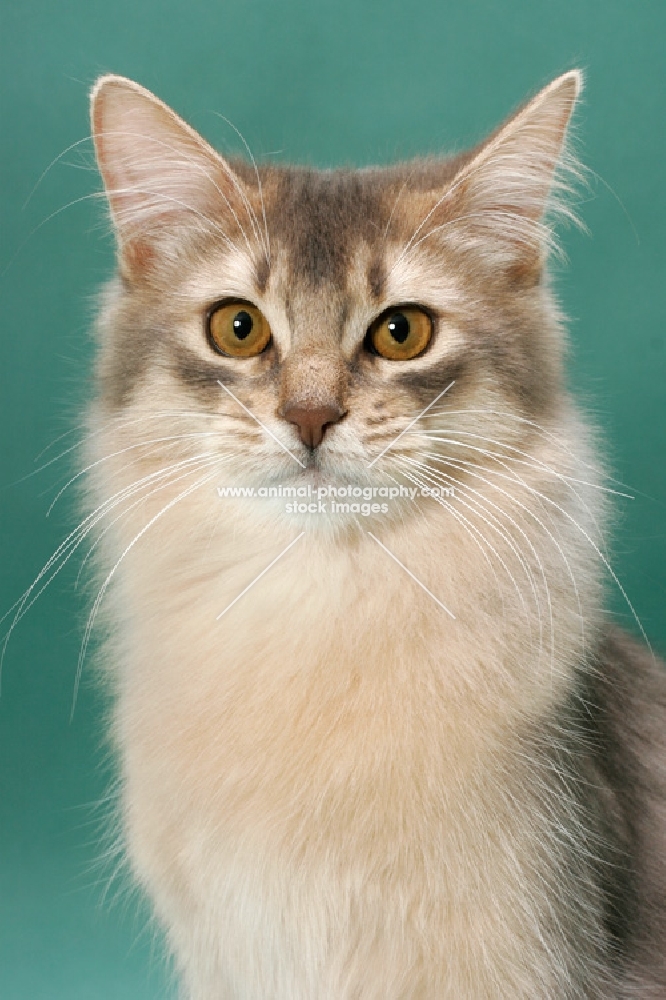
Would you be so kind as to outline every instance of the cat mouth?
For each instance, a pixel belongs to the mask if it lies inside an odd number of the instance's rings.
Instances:
[[[320,480],[324,474],[329,478],[336,475],[336,467],[343,456],[326,451],[322,451],[320,447],[305,447],[291,454],[296,459],[291,470],[296,480],[305,479],[312,482]]]

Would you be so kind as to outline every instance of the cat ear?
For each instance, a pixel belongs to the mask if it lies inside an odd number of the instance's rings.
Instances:
[[[463,241],[488,257],[491,266],[506,266],[530,270],[539,269],[554,240],[550,223],[555,214],[576,220],[566,201],[582,171],[566,149],[567,128],[583,82],[582,72],[574,69],[555,79],[497,130],[456,176],[444,201],[455,204],[456,232],[462,235]]]
[[[221,156],[171,109],[146,89],[126,78],[110,75],[98,79],[91,93],[91,122],[97,160],[104,183],[118,242],[120,265],[127,277],[137,277],[157,266],[162,257],[174,257],[185,234],[196,230],[213,233],[229,245],[237,243],[239,235],[247,243],[246,232],[256,221],[245,185]]]

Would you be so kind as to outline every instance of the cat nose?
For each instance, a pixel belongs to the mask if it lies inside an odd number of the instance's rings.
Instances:
[[[338,405],[310,406],[303,404],[297,404],[285,408],[282,414],[285,420],[294,424],[298,427],[299,433],[302,441],[307,447],[314,448],[321,444],[326,428],[330,425],[337,422],[344,416],[345,412]]]

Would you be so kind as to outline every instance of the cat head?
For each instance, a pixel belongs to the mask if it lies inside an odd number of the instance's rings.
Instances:
[[[479,433],[521,443],[530,425],[548,425],[562,394],[562,332],[544,269],[553,245],[552,216],[569,214],[567,195],[577,167],[566,151],[567,128],[581,87],[581,73],[572,70],[552,82],[476,148],[449,159],[423,159],[385,168],[325,171],[226,160],[160,100],[136,83],[114,75],[101,78],[92,91],[92,132],[117,240],[119,277],[106,298],[101,321],[100,405],[106,417],[123,419],[137,436],[157,440],[163,427],[184,452],[220,457],[230,478],[248,484],[317,475],[329,480],[365,482],[399,474],[426,449],[438,451],[436,435],[445,426],[453,437]],[[153,447],[160,461],[173,454],[173,444]]]

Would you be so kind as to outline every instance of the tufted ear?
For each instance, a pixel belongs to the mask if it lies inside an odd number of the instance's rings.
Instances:
[[[471,246],[487,257],[491,266],[506,266],[519,269],[539,267],[553,240],[551,227],[543,219],[557,213],[574,218],[566,200],[573,183],[580,175],[580,168],[566,150],[567,127],[582,86],[582,72],[573,70],[555,79],[497,130],[455,177],[441,206],[455,210],[456,221],[454,234],[461,238],[463,245]]]
[[[143,87],[123,77],[108,75],[97,80],[91,94],[91,123],[98,165],[104,182],[117,239],[121,269],[129,280],[138,278],[158,265],[161,258],[176,258],[181,238],[195,230],[212,233],[228,244],[238,243],[256,222],[251,205],[251,191],[217,152],[165,104]]]

